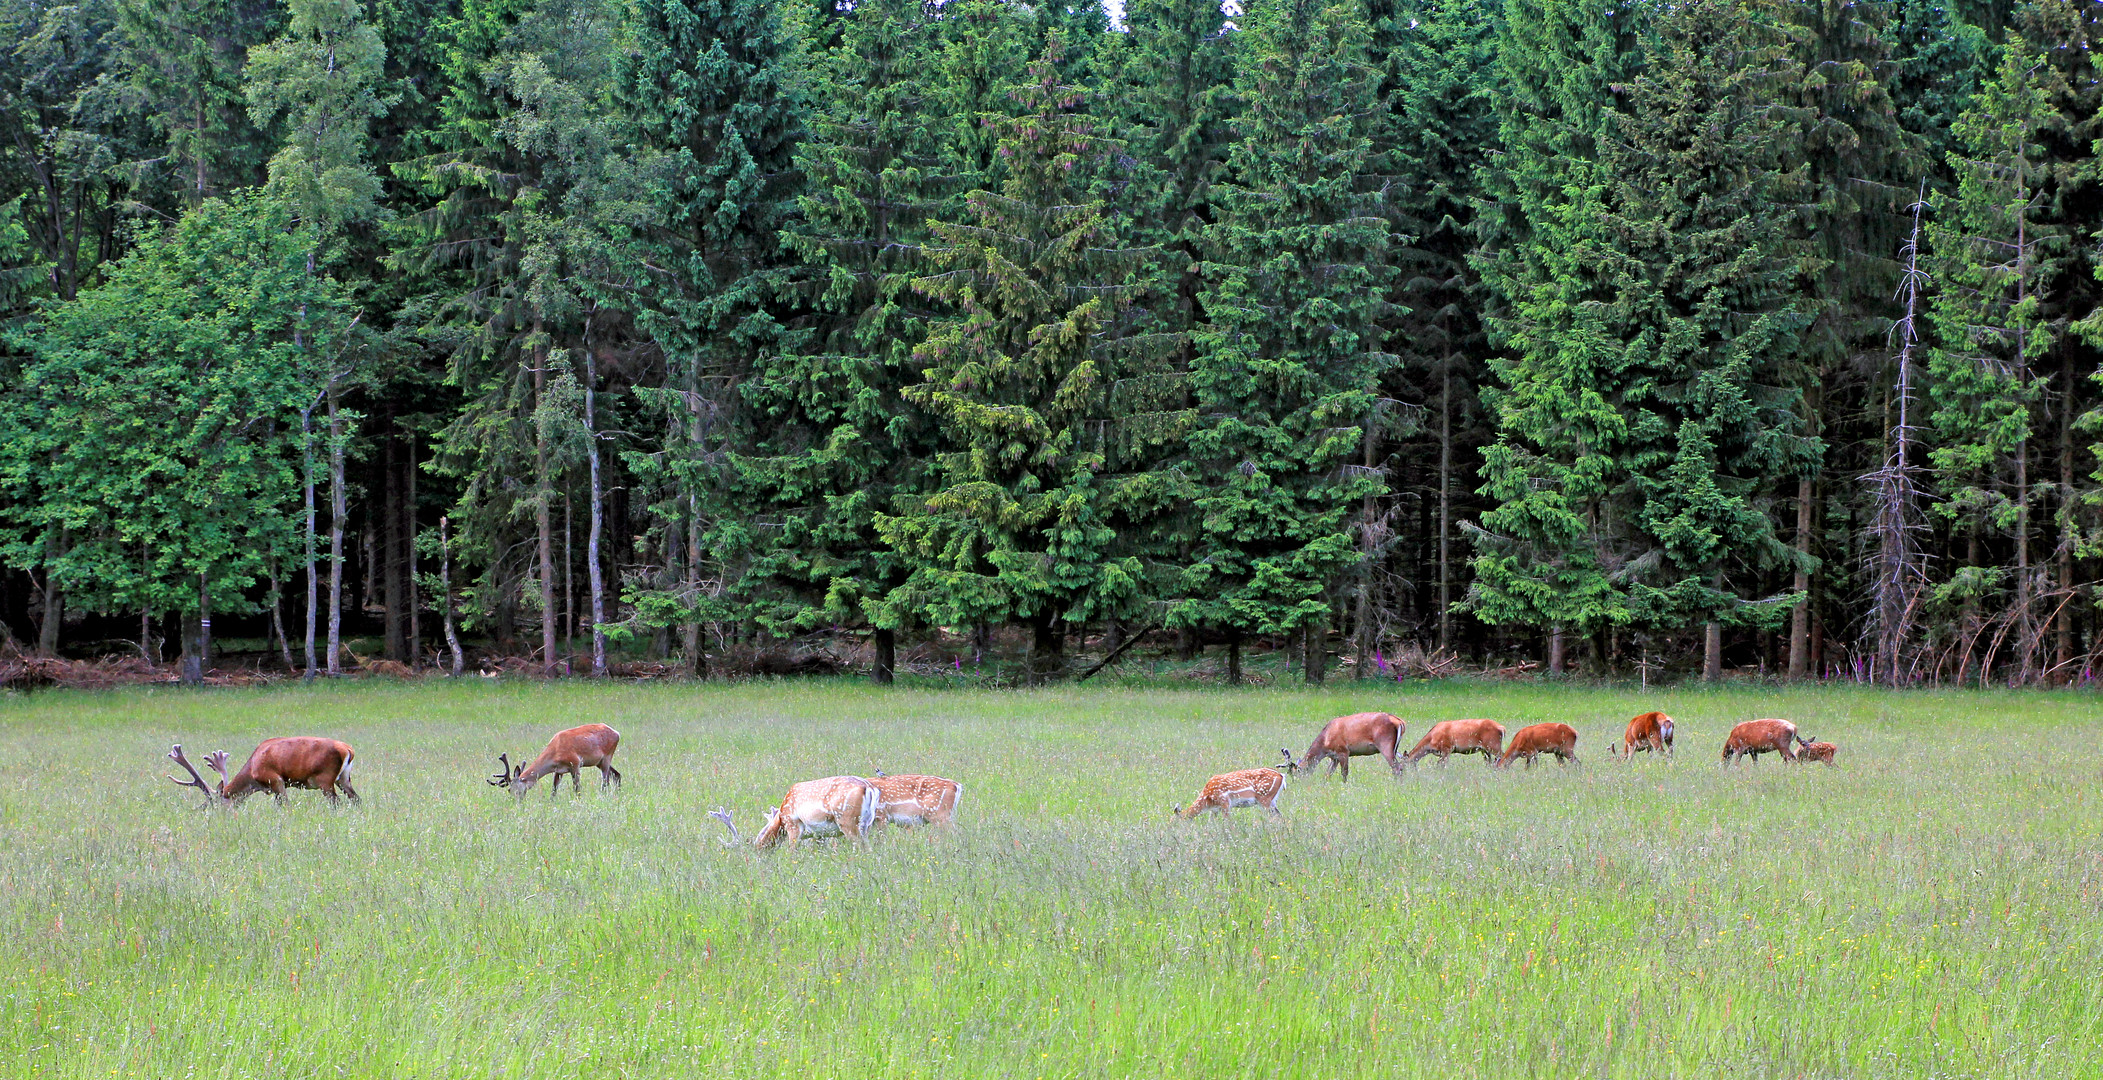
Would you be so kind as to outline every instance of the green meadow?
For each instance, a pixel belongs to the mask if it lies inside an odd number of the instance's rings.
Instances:
[[[51,692],[0,699],[0,1075],[12,1077],[2063,1077],[2103,1075],[2103,701],[2084,695],[1458,684],[1231,690],[1114,686],[1007,692],[893,688],[823,681],[706,685],[436,681],[227,691]],[[1573,723],[1583,764],[1494,771],[1471,757],[1390,774],[1361,757],[1349,783],[1301,776],[1281,799],[1285,819],[1168,820],[1210,774],[1299,753],[1327,717],[1373,708],[1404,716],[1412,742],[1440,718]],[[763,852],[730,847],[708,809],[729,806],[747,833],[792,780],[879,770],[944,774],[965,784],[959,828]],[[216,812],[162,778],[169,743],[244,756],[260,737],[326,733],[353,743],[362,805],[333,810],[313,791]],[[531,756],[554,730],[596,719],[621,730],[624,790],[516,798],[484,783],[500,751]],[[1730,724],[1773,714],[1840,745],[1839,767],[1717,763]],[[1631,714],[1651,707],[1678,718],[1677,757],[1616,761],[1604,751]]]

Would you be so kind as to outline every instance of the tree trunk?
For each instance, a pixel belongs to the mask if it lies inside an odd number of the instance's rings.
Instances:
[[[344,527],[347,516],[347,496],[345,488],[345,456],[343,444],[343,426],[336,394],[332,388],[328,395],[327,410],[330,445],[330,502],[331,506],[329,607],[326,649],[326,672],[331,676],[341,675],[341,637],[344,557]]]
[[[304,679],[311,680],[318,675],[317,640],[319,593],[317,538],[318,523],[315,469],[313,450],[312,407],[315,403],[311,401],[301,414],[305,577],[304,645]]]
[[[41,591],[42,613],[38,636],[37,656],[47,658],[57,658],[64,617],[64,594],[53,568],[61,552],[63,543],[58,532],[47,533],[45,547],[46,561],[43,586]]]
[[[1041,685],[1057,677],[1063,669],[1063,647],[1064,633],[1053,616],[1046,614],[1033,618],[1030,623],[1033,633],[1032,645],[1028,663],[1028,680],[1031,685]]]
[[[590,513],[586,555],[592,626],[592,672],[595,677],[607,675],[604,597],[604,585],[600,559],[600,550],[603,526],[601,459],[595,422],[595,357],[588,344],[584,351],[586,366],[585,395],[585,428],[589,449]]]
[[[379,526],[379,538],[384,616],[384,657],[405,664],[409,659],[407,636],[406,546],[402,527],[401,440],[390,414],[386,419],[387,434],[383,442],[382,482],[385,486]]]
[[[1722,627],[1720,622],[1712,620],[1704,624],[1704,656],[1703,679],[1708,682],[1720,681],[1722,673]]]
[[[701,599],[702,534],[697,495],[689,492],[687,496],[687,580],[696,606],[697,616],[686,623],[684,630],[684,645],[687,652],[689,671],[694,677],[704,679],[709,675],[705,655],[705,639],[703,622],[698,616],[698,606]]]
[[[1304,680],[1307,685],[1321,685],[1325,678],[1327,662],[1327,636],[1325,623],[1315,620],[1302,628],[1302,657]]]
[[[1195,660],[1200,649],[1201,632],[1197,627],[1185,626],[1178,631],[1177,647],[1179,661],[1190,662]]]
[[[281,651],[282,660],[288,671],[296,670],[282,616],[282,588],[276,556],[272,556],[268,561],[268,571],[270,583],[270,606],[271,630]]]
[[[536,483],[535,516],[541,613],[542,671],[544,675],[556,675],[558,618],[555,600],[555,577],[553,555],[551,502],[552,496],[551,466],[545,426],[535,422],[535,453]],[[536,350],[532,378],[536,413],[543,400],[546,361]]]
[[[403,532],[406,554],[406,610],[408,661],[412,668],[421,668],[421,588],[418,576],[419,563],[416,488],[417,465],[415,440],[412,433],[405,441],[404,500]]]
[[[451,655],[451,675],[459,677],[464,673],[464,651],[457,633],[453,590],[451,586],[448,518],[440,517],[441,559],[441,580],[444,632]]]
[[[2015,542],[2017,558],[2017,632],[2021,658],[2018,677],[2024,684],[2033,680],[2035,646],[2038,637],[2035,616],[2035,590],[2031,578],[2028,471],[2029,439],[2018,440],[2015,448],[2016,462],[2015,492],[2017,501],[2016,510]]]
[[[2077,541],[2074,532],[2074,461],[2071,425],[2075,401],[2073,366],[2071,351],[2062,344],[2062,404],[2060,420],[2060,491],[2061,533],[2057,549],[2057,589],[2059,593],[2054,632],[2055,641],[2053,666],[2061,672],[2061,681],[2072,679],[2072,672],[2067,670],[2073,658],[2073,550]]]
[[[875,629],[872,636],[875,654],[875,663],[871,673],[872,683],[879,685],[891,685],[894,680],[896,636],[893,630],[879,627]]]
[[[209,667],[209,630],[208,595],[203,578],[200,574],[197,609],[184,618],[183,648],[179,666],[179,677],[184,684],[194,686],[202,685],[205,670]]]
[[[1788,662],[1788,677],[1795,680],[1806,678],[1810,661],[1809,637],[1810,625],[1810,575],[1807,568],[1799,566],[1794,576],[1793,587],[1803,597],[1792,610]],[[1808,474],[1799,479],[1797,498],[1797,512],[1795,548],[1801,558],[1808,558],[1811,548],[1813,482]]]
[[[1560,675],[1564,666],[1566,642],[1564,628],[1559,625],[1549,628],[1547,647],[1547,674],[1554,676]]]
[[[1450,491],[1452,471],[1452,415],[1451,402],[1452,386],[1451,363],[1450,358],[1444,366],[1442,377],[1437,552],[1438,568],[1438,648],[1451,648],[1451,582],[1449,543],[1450,525]]]

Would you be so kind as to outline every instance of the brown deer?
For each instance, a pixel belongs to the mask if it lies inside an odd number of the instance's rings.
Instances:
[[[1749,757],[1756,765],[1760,754],[1777,751],[1785,761],[1795,761],[1792,743],[1810,743],[1798,733],[1797,726],[1787,720],[1767,718],[1738,723],[1731,731],[1722,752],[1722,764],[1729,765],[1735,757]]]
[[[1451,754],[1479,753],[1483,755],[1486,764],[1494,766],[1502,750],[1503,726],[1495,721],[1486,719],[1446,720],[1435,724],[1427,734],[1409,753],[1404,760],[1413,765],[1428,754],[1437,754],[1443,765]]]
[[[558,732],[531,765],[512,766],[506,754],[499,754],[501,770],[487,781],[490,785],[511,788],[520,799],[543,776],[554,774],[550,790],[552,799],[559,790],[560,781],[565,774],[572,780],[573,794],[581,795],[581,768],[589,766],[601,770],[601,786],[619,785],[622,778],[611,762],[620,742],[619,732],[604,723],[592,723]]]
[[[1836,744],[1823,741],[1812,741],[1803,745],[1797,753],[1797,761],[1802,762],[1822,762],[1830,766],[1835,765]]]
[[[190,780],[169,776],[178,786],[196,787],[220,805],[233,806],[255,792],[268,789],[282,806],[287,788],[316,788],[335,804],[339,787],[352,801],[360,798],[348,779],[356,754],[348,744],[334,739],[315,737],[284,737],[265,740],[257,746],[241,769],[229,779],[226,773],[227,753],[222,750],[206,755],[206,764],[221,776],[217,786],[209,785],[188,761],[178,743],[167,756],[188,771]]]
[[[1210,777],[1196,799],[1187,807],[1172,807],[1171,816],[1191,819],[1208,810],[1215,810],[1224,818],[1232,807],[1260,806],[1274,817],[1283,817],[1275,802],[1286,786],[1287,777],[1298,769],[1299,765],[1291,759],[1289,751],[1280,749],[1284,759],[1275,767],[1244,769]]]
[[[1622,755],[1631,757],[1635,752],[1653,750],[1668,756],[1673,752],[1674,721],[1670,716],[1661,712],[1653,711],[1634,716],[1628,723],[1621,746]]]
[[[1507,767],[1516,758],[1524,757],[1528,770],[1533,767],[1538,756],[1544,753],[1555,755],[1563,764],[1577,763],[1576,746],[1578,736],[1575,728],[1563,723],[1542,723],[1528,726],[1515,733],[1502,756],[1496,763],[1499,767]]]
[[[1400,773],[1396,754],[1407,725],[1402,719],[1387,713],[1369,712],[1342,716],[1328,722],[1295,767],[1310,770],[1317,761],[1328,760],[1331,774],[1340,774],[1341,781],[1348,782],[1349,759],[1354,756],[1378,755],[1385,759],[1393,772]]]
[[[785,840],[792,845],[805,837],[818,838],[842,836],[856,841],[867,835],[874,822],[880,798],[876,783],[858,776],[842,775],[795,783],[788,788],[779,806],[767,812],[762,830],[750,841],[754,848],[769,848]],[[733,844],[741,841],[730,814],[720,808],[710,814],[729,828]]]
[[[874,822],[878,825],[887,823],[904,827],[952,825],[962,791],[961,785],[955,781],[935,776],[909,775],[890,776],[879,771],[873,780],[877,794]]]

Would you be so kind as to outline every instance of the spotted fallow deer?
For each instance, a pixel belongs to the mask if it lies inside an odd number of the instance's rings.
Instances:
[[[873,780],[878,796],[874,819],[876,825],[890,824],[906,827],[952,825],[962,792],[961,784],[942,777],[910,774],[891,776],[879,771]]]
[[[581,794],[581,767],[597,767],[601,772],[601,786],[619,785],[623,777],[611,763],[621,738],[616,730],[602,723],[592,723],[558,732],[532,764],[515,766],[508,762],[508,754],[499,754],[501,770],[487,781],[490,785],[511,788],[520,799],[541,777],[553,774],[550,791],[552,799],[559,790],[560,781],[565,774],[572,780],[573,794]]]
[[[1266,810],[1274,817],[1283,817],[1275,802],[1285,789],[1288,776],[1297,771],[1299,764],[1292,759],[1289,750],[1281,749],[1282,761],[1274,767],[1243,769],[1211,777],[1202,788],[1197,799],[1187,806],[1172,807],[1171,816],[1191,819],[1208,810],[1215,810],[1224,818],[1231,808],[1257,806]]]
[[[1560,723],[1540,723],[1523,728],[1514,734],[1506,750],[1496,763],[1500,767],[1508,767],[1513,760],[1524,757],[1528,770],[1534,766],[1536,758],[1544,753],[1555,755],[1563,764],[1576,763],[1577,732],[1571,725]]]
[[[339,788],[354,801],[360,798],[348,779],[356,755],[349,745],[339,740],[317,737],[282,737],[265,740],[257,746],[241,769],[230,778],[226,775],[227,751],[216,751],[206,756],[206,764],[221,776],[216,786],[207,783],[184,755],[181,744],[176,744],[167,756],[185,769],[191,778],[187,781],[170,775],[169,779],[180,786],[194,787],[206,793],[216,804],[232,806],[258,791],[269,790],[280,805],[284,803],[287,788],[318,789],[334,804]]]
[[[1319,761],[1328,760],[1331,773],[1339,775],[1342,781],[1348,782],[1349,760],[1352,756],[1380,755],[1390,766],[1392,771],[1399,773],[1397,751],[1407,726],[1400,718],[1387,713],[1369,712],[1342,716],[1328,722],[1295,766],[1300,769],[1310,769]]]
[[[779,806],[765,813],[763,829],[750,841],[754,848],[768,848],[785,841],[792,845],[804,838],[845,837],[856,841],[867,835],[875,820],[880,798],[876,782],[857,776],[842,775],[795,783],[788,788]],[[710,814],[726,826],[734,843],[741,841],[729,812],[719,809]]]
[[[1756,765],[1760,754],[1777,751],[1786,762],[1795,760],[1792,743],[1802,743],[1808,745],[1809,741],[1800,735],[1795,725],[1787,720],[1767,718],[1738,723],[1731,731],[1722,752],[1722,764],[1729,765],[1735,757],[1749,757]]]
[[[1674,723],[1673,718],[1663,712],[1653,711],[1634,716],[1628,723],[1621,746],[1623,756],[1632,757],[1635,752],[1653,750],[1668,756],[1673,752]]]
[[[1405,761],[1413,765],[1427,755],[1436,754],[1444,765],[1451,754],[1482,753],[1486,764],[1494,766],[1502,750],[1504,726],[1487,718],[1443,721],[1435,724],[1427,734],[1406,756]]]
[[[1805,744],[1797,753],[1797,761],[1802,762],[1822,762],[1830,766],[1835,765],[1836,744],[1823,741],[1812,741]]]

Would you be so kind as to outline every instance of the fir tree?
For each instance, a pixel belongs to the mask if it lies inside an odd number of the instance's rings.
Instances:
[[[1309,0],[1276,0],[1250,8],[1237,78],[1237,135],[1229,160],[1231,180],[1218,188],[1219,219],[1207,234],[1205,314],[1191,380],[1201,419],[1189,446],[1201,476],[1199,544],[1171,617],[1180,624],[1224,629],[1234,641],[1249,633],[1305,635],[1306,678],[1320,680],[1332,587],[1359,560],[1351,519],[1381,482],[1374,472],[1353,464],[1394,356],[1382,350],[1379,329],[1391,276],[1389,225],[1363,187],[1375,130],[1384,107],[1376,92],[1380,75],[1367,58],[1370,31],[1360,9]]]

